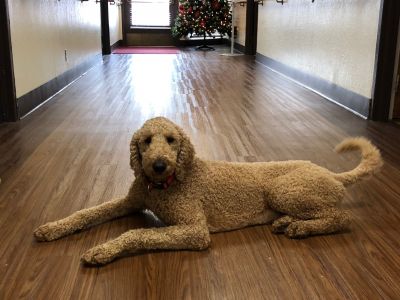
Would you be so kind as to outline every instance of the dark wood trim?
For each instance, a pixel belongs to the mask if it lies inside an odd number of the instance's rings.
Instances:
[[[10,30],[10,26],[8,8],[8,0],[0,0],[0,122],[5,121],[14,121],[18,120],[16,97],[16,92],[14,76],[12,48]]]
[[[23,117],[54,95],[69,84],[78,78],[96,64],[102,62],[102,58],[101,54],[97,54],[88,59],[84,62],[58,76],[37,88],[18,98],[17,103],[19,116]]]
[[[247,1],[246,10],[246,30],[245,45],[245,49],[244,53],[250,55],[254,55],[256,54],[257,42],[257,34],[258,12],[258,3],[257,3],[253,0],[249,0]]]
[[[393,79],[395,69],[394,65],[395,65],[397,45],[397,39],[399,27],[400,13],[400,1],[396,0],[382,0],[377,49],[373,95],[371,114],[371,119],[379,121],[387,121],[389,118]]]
[[[109,9],[108,5],[109,5],[108,1],[101,1],[100,3],[101,19],[101,35],[102,49],[102,53],[103,55],[107,55],[111,54],[110,38],[109,23]]]
[[[112,45],[111,46],[111,52],[112,52],[117,48],[123,45],[123,40],[119,40]]]
[[[130,4],[126,2],[124,2],[121,7],[122,26],[123,40],[123,46],[127,46],[128,45],[127,40],[127,35],[129,27],[130,9]]]
[[[303,72],[286,65],[261,54],[257,53],[256,56],[256,61],[257,61],[278,72],[296,81],[305,87],[338,104],[365,118],[367,118],[369,114],[369,108],[371,100],[366,97],[353,92],[323,79]]]
[[[234,45],[234,49],[237,50],[242,53],[245,53],[246,49],[245,46],[244,46],[240,44],[235,42]]]

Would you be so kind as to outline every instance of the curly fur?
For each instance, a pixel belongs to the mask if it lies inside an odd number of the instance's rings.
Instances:
[[[149,209],[167,225],[162,228],[136,229],[128,231],[115,239],[91,249],[82,256],[83,262],[90,264],[105,264],[124,254],[153,249],[206,249],[210,244],[210,233],[237,229],[251,225],[272,223],[273,232],[282,233],[291,238],[302,238],[310,235],[334,233],[347,228],[350,222],[348,214],[336,206],[344,196],[345,186],[375,172],[382,164],[380,153],[370,142],[363,138],[354,138],[343,141],[337,148],[338,152],[353,150],[360,150],[362,155],[361,163],[354,170],[338,174],[307,161],[261,162],[255,163],[238,163],[218,161],[205,161],[196,157],[193,146],[183,130],[167,119],[159,117],[149,120],[133,136],[130,148],[131,152],[130,163],[135,175],[135,179],[126,197],[76,212],[67,218],[40,226],[34,234],[38,241],[51,241],[96,224],[140,210]],[[153,185],[166,182],[171,176],[176,178],[167,189],[148,188]],[[166,169],[161,173],[154,171],[153,163],[158,159],[166,163]]]

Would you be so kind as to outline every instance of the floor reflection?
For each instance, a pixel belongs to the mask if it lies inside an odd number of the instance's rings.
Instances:
[[[132,95],[133,101],[140,106],[141,115],[148,117],[159,115],[165,115],[168,109],[172,105],[174,85],[173,78],[175,55],[133,55],[130,61],[131,65],[130,69],[131,75],[131,84],[133,88]]]

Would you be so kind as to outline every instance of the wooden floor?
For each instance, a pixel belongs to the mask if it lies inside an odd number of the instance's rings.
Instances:
[[[400,125],[366,121],[308,91],[245,57],[223,57],[214,52],[185,51],[177,55],[113,55],[102,65],[97,66],[46,104],[18,123],[0,125],[0,278],[0,299],[291,299],[295,298],[348,299],[400,299]],[[362,135],[371,139],[381,150],[386,163],[382,172],[371,180],[350,187],[342,206],[350,211],[354,219],[352,229],[344,233],[291,241],[284,236],[271,234],[269,225],[212,235],[212,248],[204,252],[184,251],[159,252],[127,257],[101,268],[88,268],[80,265],[80,256],[88,249],[133,228],[151,225],[154,220],[149,216],[139,214],[113,221],[51,243],[36,243],[32,235],[33,229],[42,223],[64,217],[79,209],[95,205],[126,193],[133,176],[129,166],[129,141],[132,134],[146,119],[159,115],[167,116],[184,127],[191,137],[201,158],[237,161],[259,161],[297,159],[310,160],[337,172],[350,169],[358,163],[358,154],[337,155],[331,149],[345,137]]]

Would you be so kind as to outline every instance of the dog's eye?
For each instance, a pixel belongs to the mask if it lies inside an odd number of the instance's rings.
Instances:
[[[176,140],[172,137],[170,136],[168,137],[167,138],[167,142],[170,144],[174,142]]]
[[[152,138],[151,137],[147,137],[144,142],[147,144],[150,144],[152,140]]]

